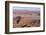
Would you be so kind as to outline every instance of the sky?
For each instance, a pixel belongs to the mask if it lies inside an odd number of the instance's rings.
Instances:
[[[29,10],[34,11],[40,11],[40,8],[32,7],[13,7],[13,10],[28,10],[31,11]]]

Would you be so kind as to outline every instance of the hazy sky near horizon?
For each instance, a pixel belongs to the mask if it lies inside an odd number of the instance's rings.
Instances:
[[[34,11],[40,11],[40,8],[32,7],[13,7],[14,12],[16,10],[28,10],[31,11],[29,10]]]

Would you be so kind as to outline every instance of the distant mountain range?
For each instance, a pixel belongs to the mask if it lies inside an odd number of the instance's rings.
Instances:
[[[29,14],[33,13],[40,14],[40,11],[36,11],[26,10],[13,10],[13,14]]]

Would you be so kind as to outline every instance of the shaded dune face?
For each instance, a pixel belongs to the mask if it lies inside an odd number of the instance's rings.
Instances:
[[[21,16],[17,16],[15,19],[17,23],[18,24],[21,19]]]
[[[14,28],[19,27],[39,27],[40,25],[40,17],[38,16],[39,17],[35,16],[29,16],[23,15],[25,16],[16,16],[14,20],[13,18],[13,26]]]

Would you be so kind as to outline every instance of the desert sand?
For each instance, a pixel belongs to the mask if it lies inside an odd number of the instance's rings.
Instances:
[[[13,16],[13,28],[22,27],[39,27],[40,25],[40,15],[34,14],[28,15],[30,14],[15,14],[17,15]],[[21,19],[16,19],[17,16],[20,16],[21,18]],[[18,24],[17,22],[19,20]]]

